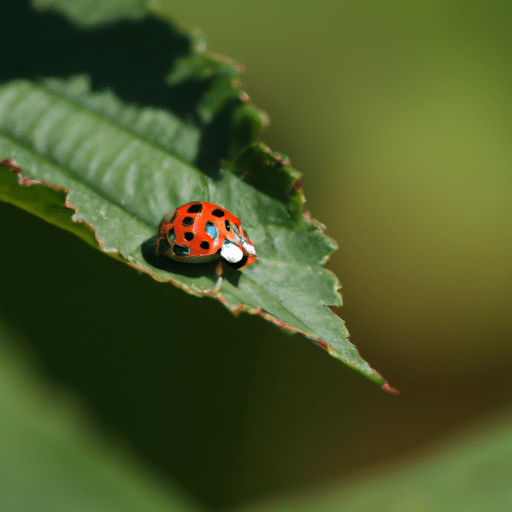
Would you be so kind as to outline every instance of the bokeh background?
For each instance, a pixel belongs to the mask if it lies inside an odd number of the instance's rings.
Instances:
[[[271,466],[282,466],[277,474],[267,467],[268,482],[296,483],[318,478],[342,478],[363,468],[425,451],[427,445],[510,402],[512,388],[509,383],[512,348],[512,184],[511,5],[496,2],[462,1],[406,2],[355,1],[276,2],[262,0],[248,9],[234,1],[223,1],[213,10],[204,2],[175,6],[178,18],[193,21],[207,33],[210,49],[231,55],[246,65],[244,80],[253,101],[268,111],[272,122],[262,139],[273,148],[289,154],[295,167],[303,171],[307,205],[314,217],[323,221],[340,246],[327,265],[340,277],[345,305],[340,312],[362,354],[403,393],[398,399],[373,392],[361,379],[345,374],[338,385],[338,370],[319,354],[306,355],[317,370],[293,400],[286,379],[274,378],[275,398],[258,406],[280,416],[281,402],[293,401],[311,423],[296,438],[297,444],[272,442],[276,422],[263,413],[254,427],[264,449],[286,454]]]
[[[205,31],[210,51],[231,56],[247,67],[242,79],[253,102],[268,112],[272,123],[260,137],[274,150],[290,155],[293,166],[303,172],[307,206],[313,217],[322,221],[340,246],[326,265],[340,277],[345,305],[339,311],[362,355],[402,393],[399,397],[389,395],[297,336],[287,336],[261,320],[244,315],[236,320],[211,300],[193,298],[153,282],[14,207],[0,204],[1,217],[12,219],[1,228],[9,249],[0,252],[6,274],[0,308],[4,320],[21,334],[43,374],[66,389],[89,410],[102,429],[120,438],[137,456],[215,509],[307,488],[345,485],[379,469],[389,471],[430,461],[434,450],[448,437],[458,437],[470,426],[511,407],[510,365],[512,360],[512,233],[511,4],[504,2],[457,1],[405,2],[305,0],[301,2],[261,0],[257,2],[220,1],[174,2],[169,8],[177,20]],[[151,368],[151,378],[140,379],[139,367]]]

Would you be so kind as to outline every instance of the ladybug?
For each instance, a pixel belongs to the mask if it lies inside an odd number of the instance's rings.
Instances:
[[[163,255],[173,260],[181,262],[200,263],[221,259],[217,268],[217,275],[222,275],[222,260],[234,268],[240,269],[253,263],[257,257],[255,246],[244,231],[238,218],[223,208],[211,203],[199,201],[185,204],[163,218],[159,224],[156,251],[157,256]]]

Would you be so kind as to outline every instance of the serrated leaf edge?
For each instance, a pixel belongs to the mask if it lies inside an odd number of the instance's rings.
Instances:
[[[170,277],[165,278],[125,256],[116,249],[108,249],[103,242],[97,235],[95,228],[85,220],[77,218],[78,209],[67,200],[68,188],[57,186],[49,182],[24,176],[21,169],[11,157],[0,161],[0,166],[9,169],[17,175],[18,185],[24,186],[40,185],[63,192],[66,198],[62,205],[73,212],[70,221],[83,224],[93,233],[99,249],[110,256],[124,262],[139,272],[147,274],[157,281],[169,283],[193,296],[217,298],[235,317],[243,312],[253,315],[257,315],[281,328],[293,333],[297,333],[312,341],[342,363],[367,377],[374,382],[381,384],[381,389],[392,394],[399,394],[398,390],[390,386],[377,371],[370,367],[374,374],[369,374],[361,370],[354,361],[342,359],[332,346],[320,338],[290,325],[257,307],[247,306],[240,302],[235,307],[230,307],[224,295],[219,291],[213,289],[206,290],[188,286]],[[251,280],[256,286],[261,287],[255,281]],[[77,234],[70,229],[68,229],[71,233]],[[340,286],[334,286],[335,290]]]

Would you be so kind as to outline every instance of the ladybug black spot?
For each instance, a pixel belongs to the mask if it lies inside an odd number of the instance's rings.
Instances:
[[[188,217],[188,216],[183,219],[182,224],[184,226],[191,226],[193,224],[194,220],[192,217]]]
[[[193,240],[194,236],[195,235],[191,232],[185,232],[184,236],[187,241],[189,241]]]
[[[212,211],[212,215],[219,218],[224,216],[225,214],[226,213],[222,210],[218,208],[217,208]]]
[[[227,231],[231,231],[229,230],[231,229],[229,221],[226,218],[225,223],[225,227]]]
[[[190,248],[185,246],[180,246],[182,245],[175,244],[172,250],[175,255],[181,257],[188,255],[189,251],[190,253]]]
[[[187,209],[188,214],[189,213],[199,213],[201,212],[203,208],[202,204],[198,203],[196,203],[192,205]]]
[[[173,242],[175,239],[175,235],[174,228],[172,228],[168,231],[167,235],[170,241]]]
[[[205,250],[209,250],[210,246],[209,242],[205,241],[204,241],[200,243],[200,247]]]

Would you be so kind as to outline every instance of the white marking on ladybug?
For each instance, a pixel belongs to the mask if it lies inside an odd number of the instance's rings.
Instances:
[[[254,245],[251,244],[244,240],[243,241],[242,243],[243,247],[248,254],[256,256],[257,255],[256,252]]]
[[[232,242],[226,241],[223,245],[220,252],[220,256],[230,263],[237,263],[241,261],[244,256],[242,249]]]

